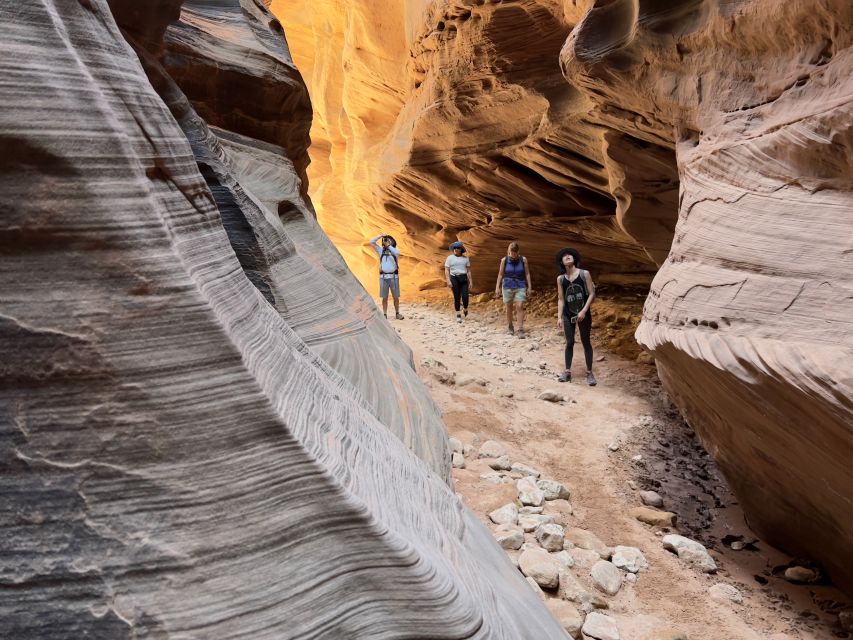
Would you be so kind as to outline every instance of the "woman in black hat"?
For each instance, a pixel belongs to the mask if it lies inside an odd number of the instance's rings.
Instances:
[[[457,322],[463,322],[460,310],[461,305],[465,318],[468,316],[469,290],[473,285],[469,258],[465,256],[466,250],[462,242],[457,241],[451,244],[449,248],[452,253],[447,258],[444,266],[447,285],[452,289]]]

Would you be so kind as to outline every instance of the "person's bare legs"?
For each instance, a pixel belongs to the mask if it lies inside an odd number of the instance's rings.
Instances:
[[[383,313],[386,317],[387,316],[388,298],[387,294],[386,296],[382,298],[382,303]]]
[[[514,302],[515,307],[517,320],[517,325],[520,331],[524,331],[524,319],[525,315],[523,302]]]
[[[393,303],[395,311],[395,315],[400,315],[399,308],[399,297],[393,297]],[[387,298],[386,300],[386,306],[387,304]]]
[[[514,327],[513,314],[513,307],[512,303],[505,304],[506,314],[507,321],[508,327],[512,328]]]

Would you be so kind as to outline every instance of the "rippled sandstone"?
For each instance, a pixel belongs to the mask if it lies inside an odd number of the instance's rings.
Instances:
[[[272,1],[293,36],[294,53],[316,98],[312,173],[320,220],[362,280],[372,284],[376,262],[359,241],[381,226],[402,239],[406,280],[419,288],[438,285],[443,247],[458,236],[469,244],[480,288],[489,290],[508,239],[519,239],[540,281],[549,276],[552,251],[565,244],[577,245],[600,282],[646,282],[657,271],[637,337],[655,356],[665,385],[736,488],[752,526],[774,544],[824,563],[834,578],[851,587],[853,559],[853,434],[853,370],[851,208],[853,6],[843,0],[747,0],[447,1],[391,3]]]
[[[5,268],[0,275],[0,457],[4,480],[0,631],[3,638],[154,637],[350,638],[403,636],[416,629],[434,638],[562,638],[562,632],[498,547],[447,486],[446,436],[434,406],[411,369],[411,354],[394,335],[317,226],[300,192],[310,106],[275,20],[261,4],[248,0],[189,1],[182,3],[83,0],[24,4],[0,9],[5,38],[0,70],[6,89],[0,96],[0,134],[3,140],[0,243]],[[264,95],[283,109],[253,104]]]

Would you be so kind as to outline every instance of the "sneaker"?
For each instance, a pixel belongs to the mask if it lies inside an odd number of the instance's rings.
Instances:
[[[460,314],[457,314],[456,316],[456,320],[458,323],[462,323],[463,322],[462,318]]]
[[[588,372],[586,378],[587,382],[589,386],[595,386],[597,385],[597,381],[593,373],[592,372]]]
[[[387,317],[387,313],[385,314],[383,314],[385,318],[386,320],[388,316]]]
[[[468,316],[468,310],[469,309],[465,308],[463,309],[463,313],[466,319]]]
[[[559,383],[560,382],[571,382],[571,372],[569,371],[563,371],[558,378]]]
[[[404,316],[398,312],[397,312],[395,316],[395,319],[399,320],[403,320],[404,318]]]
[[[526,335],[523,329],[521,328],[516,332],[516,336],[520,338],[525,338]]]
[[[514,327],[511,325],[509,325],[507,331],[508,335],[515,335]]]

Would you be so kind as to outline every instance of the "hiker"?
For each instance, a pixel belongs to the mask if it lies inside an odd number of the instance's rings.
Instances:
[[[501,295],[506,308],[506,313],[508,325],[508,333],[521,338],[525,338],[524,327],[524,303],[529,295],[533,293],[529,268],[527,258],[519,254],[519,244],[513,240],[507,248],[507,255],[501,259],[495,290],[495,295]],[[513,310],[515,310],[517,325],[513,323]]]
[[[580,268],[581,258],[576,249],[564,248],[557,255],[557,266],[560,274],[557,279],[558,293],[558,309],[557,313],[558,325],[564,332],[566,338],[565,357],[565,371],[557,378],[561,382],[570,382],[575,336],[575,326],[578,326],[584,351],[587,373],[587,383],[591,386],[595,386],[597,382],[592,370],[593,350],[590,337],[592,322],[590,307],[595,297],[595,287],[589,272]]]
[[[446,259],[444,267],[447,286],[452,289],[457,322],[462,322],[462,315],[460,315],[460,303],[465,317],[468,317],[469,290],[473,285],[469,258],[465,256],[466,250],[462,242],[456,241],[451,244],[449,249],[452,253]]]
[[[400,293],[398,259],[400,253],[396,246],[396,241],[391,235],[381,234],[371,239],[370,243],[377,252],[380,260],[379,271],[380,297],[382,301],[383,314],[387,319],[388,295],[390,290],[393,300],[396,320],[403,320],[404,318],[399,311],[399,301]],[[381,237],[381,247],[378,241]]]

